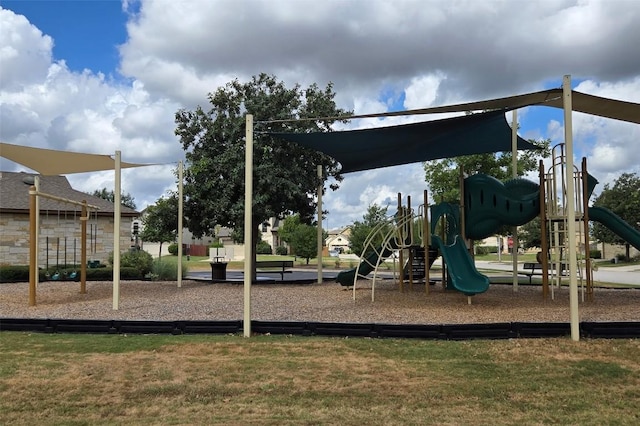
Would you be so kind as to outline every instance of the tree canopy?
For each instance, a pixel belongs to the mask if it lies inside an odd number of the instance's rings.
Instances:
[[[382,207],[376,204],[373,204],[368,207],[367,211],[363,216],[363,221],[355,221],[351,227],[350,242],[350,248],[353,253],[366,257],[370,252],[364,253],[363,254],[365,241],[373,229],[377,226],[389,221],[387,214],[388,207]],[[383,235],[381,234],[373,241],[374,245],[378,246],[382,244]],[[386,229],[387,231],[393,226],[390,223]]]
[[[107,190],[107,188],[103,188],[100,190],[95,190],[91,195],[107,200],[113,203],[115,200],[115,194],[113,190]],[[134,197],[128,193],[121,193],[121,205],[125,206],[135,210],[136,208]]]
[[[291,249],[291,253],[297,256],[305,258],[308,264],[310,259],[317,257],[317,222],[314,226],[301,222],[300,214],[295,214],[290,216],[286,217],[278,229],[278,233],[281,239],[287,243]],[[323,237],[327,237],[323,229]]]
[[[430,194],[435,202],[459,202],[460,195],[459,182],[460,166],[466,174],[484,173],[502,181],[512,178],[512,152],[508,152],[471,155],[424,162],[425,178],[430,190]],[[549,150],[550,140],[537,141],[529,140],[533,144],[540,147],[540,151],[523,151],[518,153],[517,168],[517,175],[522,176],[528,172],[537,171],[539,160],[549,156]]]
[[[623,173],[612,185],[606,184],[600,194],[594,201],[593,205],[599,207],[604,207],[610,210],[621,218],[631,226],[640,230],[640,178],[634,173]],[[626,246],[626,256],[629,257],[629,244],[617,235],[601,224],[596,222],[592,225],[592,234],[595,239],[601,242],[624,245]]]
[[[304,89],[298,85],[288,88],[274,76],[261,74],[244,83],[234,80],[209,95],[210,108],[206,110],[199,106],[194,111],[180,110],[175,114],[176,132],[186,153],[185,184],[185,216],[188,227],[195,236],[211,235],[217,225],[233,228],[237,232],[244,229],[245,114],[253,114],[255,126],[254,138],[253,229],[271,217],[282,217],[291,212],[298,212],[304,222],[309,223],[314,214],[316,205],[315,194],[321,181],[317,174],[317,165],[322,165],[325,179],[330,176],[340,183],[339,164],[331,157],[293,143],[272,138],[265,131],[293,132],[330,131],[335,118],[275,123],[269,121],[316,117],[337,117],[350,115],[351,112],[337,108],[331,83],[321,90],[315,83]]]
[[[178,224],[178,198],[175,193],[171,193],[169,197],[158,199],[154,205],[147,207],[143,220],[143,229],[139,236],[143,241],[160,243],[160,252],[161,254],[163,242],[172,242],[176,239]]]

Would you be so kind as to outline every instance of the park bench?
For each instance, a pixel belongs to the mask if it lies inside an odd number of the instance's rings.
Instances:
[[[291,260],[268,260],[266,261],[256,261],[256,272],[265,273],[281,273],[281,280],[284,280],[284,273],[291,273],[292,271],[286,269],[294,267],[294,262]]]
[[[542,275],[542,263],[526,262],[523,265],[524,272],[518,272],[520,274],[528,276],[530,284],[532,283],[532,276],[537,275]],[[561,273],[564,275],[567,269],[568,265],[563,263],[561,266]],[[551,269],[551,264],[549,264],[549,273],[552,274],[555,272]]]

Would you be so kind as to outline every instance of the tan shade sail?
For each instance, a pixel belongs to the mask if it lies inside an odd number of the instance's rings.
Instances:
[[[109,170],[115,170],[115,160],[108,155],[80,153],[22,146],[4,143],[0,142],[0,156],[27,167],[43,175],[59,175]],[[154,165],[152,164],[141,164],[121,162],[121,168],[128,168]]]
[[[563,109],[562,89],[551,89],[542,91],[507,97],[467,103],[416,109],[379,113],[364,114],[342,117],[327,117],[334,119],[338,118],[343,119],[374,118],[397,116],[417,115],[488,110],[512,110],[530,106],[545,106]],[[572,91],[572,101],[573,111],[580,112],[592,115],[640,124],[640,104],[626,101],[622,101],[585,94],[577,91]],[[285,122],[298,120],[272,120],[271,122]],[[318,120],[318,118],[309,118],[304,120]]]

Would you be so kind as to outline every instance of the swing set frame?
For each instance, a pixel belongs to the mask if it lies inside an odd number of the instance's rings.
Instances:
[[[37,240],[39,235],[39,225],[37,217],[38,210],[37,205],[38,196],[69,204],[81,206],[81,213],[80,217],[81,227],[81,257],[80,262],[81,266],[80,279],[80,293],[85,295],[86,291],[87,247],[87,222],[89,219],[89,208],[97,212],[100,208],[93,205],[89,205],[86,200],[82,200],[81,202],[64,198],[38,191],[35,186],[31,186],[29,190],[30,202],[30,243],[29,286],[29,306],[36,306],[36,294],[38,275]]]

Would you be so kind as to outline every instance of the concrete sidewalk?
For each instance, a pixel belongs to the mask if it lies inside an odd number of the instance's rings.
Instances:
[[[595,270],[593,276],[595,281],[638,286],[640,288],[640,265],[618,266],[608,266],[598,265],[598,270]],[[512,262],[482,261],[476,261],[476,266],[478,270],[495,270],[508,272],[512,272]],[[519,267],[521,271],[522,265],[520,262]]]

